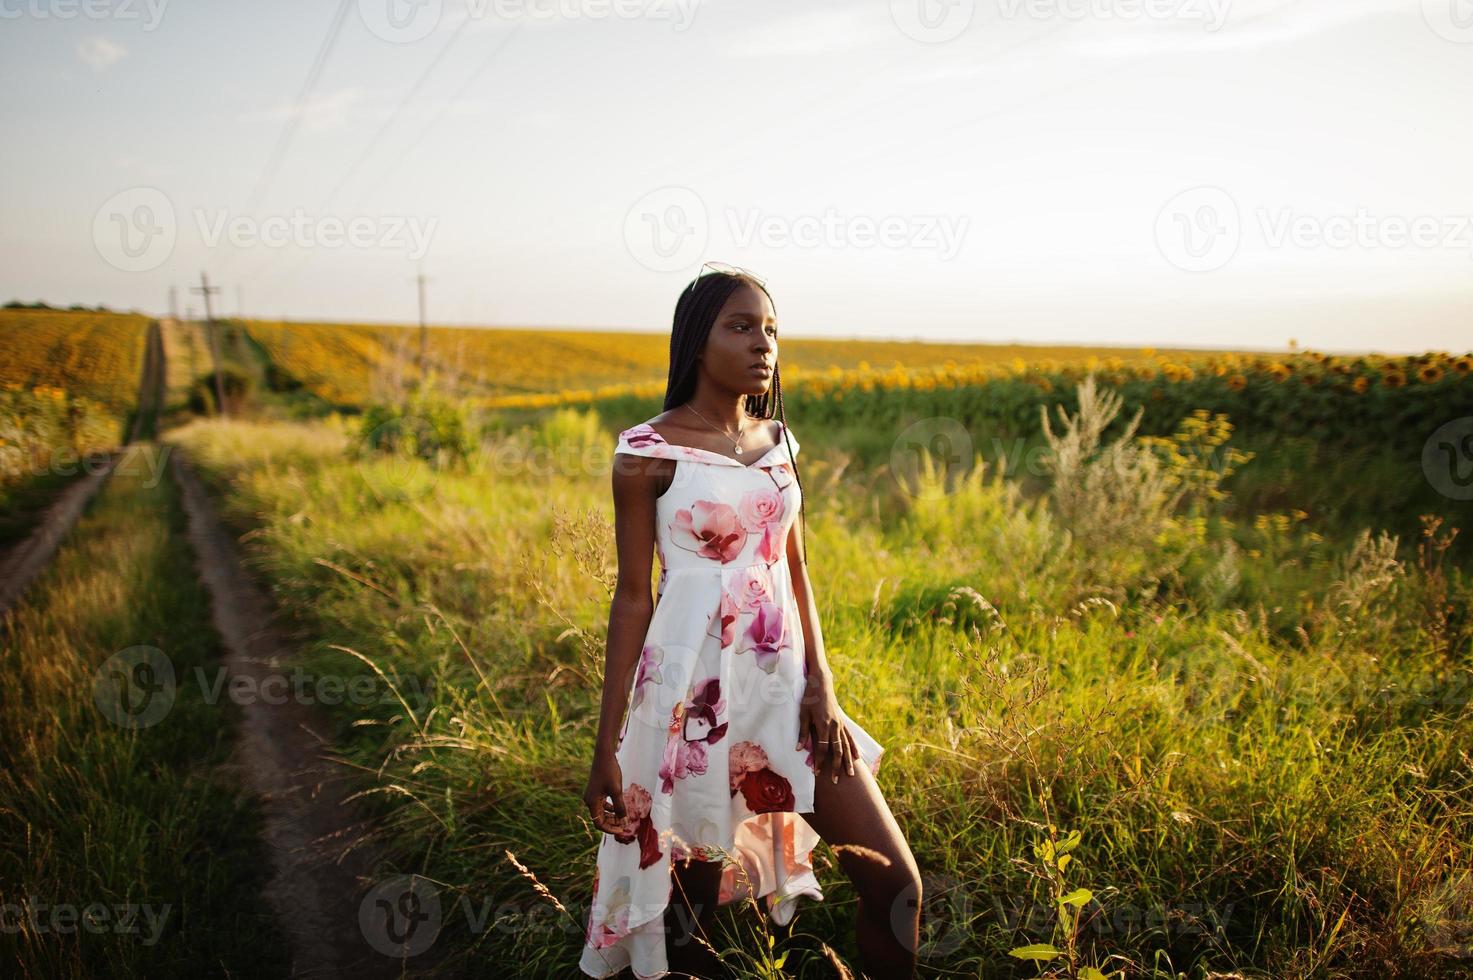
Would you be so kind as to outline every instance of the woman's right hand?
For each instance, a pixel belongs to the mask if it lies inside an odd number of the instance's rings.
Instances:
[[[626,814],[623,796],[622,771],[613,753],[596,755],[584,794],[584,800],[589,809],[593,824],[606,833],[625,832],[624,822]]]

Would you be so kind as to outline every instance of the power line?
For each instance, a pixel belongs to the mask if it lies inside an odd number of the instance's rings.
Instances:
[[[404,160],[408,153],[419,146],[444,116],[450,107],[464,96],[494,62],[525,23],[519,19],[491,50],[486,58],[465,81],[461,86],[440,108],[384,173],[370,191],[376,191]],[[409,98],[405,98],[389,120],[379,131],[366,149],[344,175],[328,198],[329,203],[367,159],[382,134],[408,104]],[[411,96],[420,89],[425,81],[438,65],[471,18],[467,18],[412,89]],[[287,250],[281,249],[239,278],[243,280],[253,279],[279,261]],[[325,208],[326,202],[318,210]]]
[[[298,96],[293,111],[281,133],[264,170],[248,200],[245,212],[249,214],[254,212],[279,167],[299,125],[306,101],[316,86],[332,48],[335,44],[347,15],[352,5],[352,0],[341,0],[327,34],[319,48],[306,80]]]
[[[472,21],[471,16],[467,15],[427,68],[419,77],[389,117],[377,131],[355,161],[343,174],[338,183],[320,206],[318,212],[326,211],[329,205],[376,148],[380,140],[396,121],[410,102],[414,99],[454,45],[465,29]]]
[[[414,140],[407,144],[404,150],[384,172],[377,184],[370,188],[369,193],[376,191],[397,168],[411,151],[419,147],[427,135],[440,121],[451,106],[467,93],[479,78],[495,61],[502,51],[524,25],[525,20],[518,20],[493,49],[485,60],[450,99],[441,105],[440,109]]]
[[[340,4],[324,38],[320,44],[291,114],[281,132],[264,169],[252,191],[245,209],[245,214],[254,214],[283,160],[288,146],[293,139],[300,122],[308,98],[315,89],[330,54],[335,45],[353,0],[340,0]],[[222,261],[222,268],[229,269],[237,253],[233,250],[227,250]]]

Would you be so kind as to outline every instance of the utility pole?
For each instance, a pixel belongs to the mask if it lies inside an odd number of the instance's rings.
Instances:
[[[189,355],[189,377],[191,386],[198,375],[198,367],[196,361],[196,346],[193,342],[192,333],[188,333],[191,339],[188,345]],[[194,319],[194,312],[192,306],[186,305],[185,320],[181,326],[187,331],[191,331]]]
[[[220,291],[221,287],[209,285],[206,272],[201,271],[201,287],[192,287],[191,291],[203,294],[206,311],[206,325],[214,368],[215,385],[218,405],[222,414],[226,414],[226,410],[221,373],[221,359],[216,328],[212,313],[211,296]]]
[[[418,362],[422,377],[426,369],[427,353],[426,298],[426,288],[427,278],[421,270],[414,280],[417,284],[418,290],[419,332],[419,349]]]

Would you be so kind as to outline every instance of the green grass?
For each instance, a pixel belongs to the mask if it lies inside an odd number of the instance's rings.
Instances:
[[[1130,976],[1459,977],[1473,962],[1473,886],[1458,876],[1473,861],[1473,731],[1468,579],[1441,549],[1446,526],[1424,542],[1361,533],[1360,525],[1260,527],[1233,500],[1162,510],[1138,467],[1113,475],[1095,464],[1065,477],[1109,495],[1102,509],[1063,485],[1037,496],[985,471],[932,498],[905,491],[879,466],[844,465],[824,432],[794,420],[808,505],[810,558],[829,660],[846,710],[888,749],[880,782],[928,882],[924,975],[1031,977],[1041,973],[1007,952],[1030,943],[1055,943],[1073,966],[1130,967]],[[600,418],[602,440],[563,414],[538,431],[506,437],[466,469],[428,470],[417,462],[353,459],[353,433],[341,427],[199,423],[173,434],[203,466],[300,640],[310,669],[320,675],[362,673],[350,649],[374,662],[405,699],[333,708],[343,751],[360,763],[399,867],[436,881],[444,904],[490,912],[479,925],[451,914],[438,941],[473,973],[513,960],[526,977],[568,977],[576,970],[598,839],[579,800],[591,758],[614,551],[607,477],[615,432],[640,418]],[[830,851],[816,853],[827,900],[804,905],[775,973],[753,908],[724,909],[718,941],[744,975],[833,976],[820,940],[857,969],[852,894]],[[1090,891],[1077,932],[1061,927],[1057,898],[1080,886]],[[1064,873],[1032,848],[1077,830],[1081,834]],[[505,858],[508,849],[570,910],[559,914]],[[1292,484],[1275,512],[1295,504]]]
[[[258,843],[258,811],[223,768],[231,747],[230,701],[206,704],[193,670],[216,670],[219,651],[209,620],[209,599],[198,581],[172,482],[148,486],[147,469],[124,460],[19,606],[6,619],[0,665],[0,893],[7,908],[0,936],[0,972],[14,977],[117,977],[285,976],[286,948],[260,895],[267,865]],[[171,708],[159,720],[134,729],[114,722],[116,700],[94,700],[94,682],[108,659],[137,647],[153,647],[172,664],[179,686]],[[90,910],[90,928],[66,916]]]

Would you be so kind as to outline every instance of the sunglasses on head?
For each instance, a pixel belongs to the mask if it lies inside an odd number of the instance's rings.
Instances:
[[[691,289],[709,270],[714,273],[719,273],[729,275],[740,275],[748,277],[764,288],[766,284],[765,279],[751,270],[721,262],[708,261],[702,264],[691,284]]]

